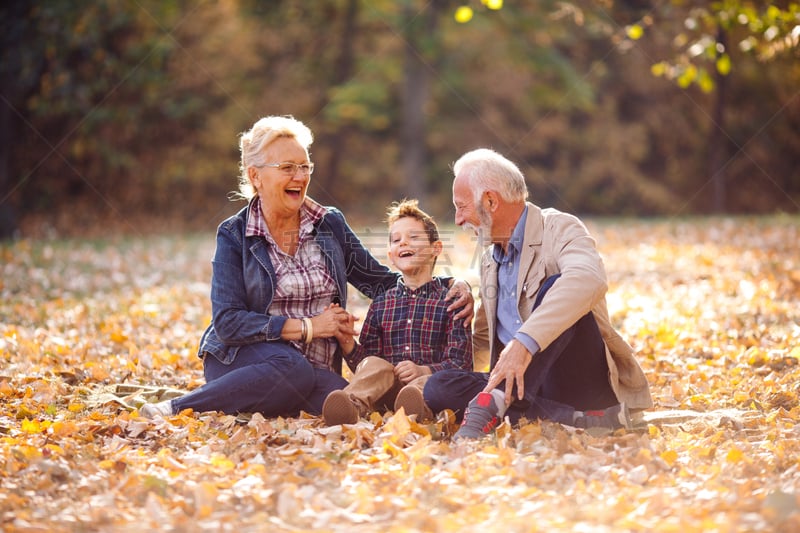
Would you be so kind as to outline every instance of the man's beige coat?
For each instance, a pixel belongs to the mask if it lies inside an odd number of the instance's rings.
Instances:
[[[606,304],[607,279],[604,266],[593,239],[582,222],[574,216],[552,209],[542,209],[527,202],[528,211],[522,248],[516,296],[519,312],[523,323],[520,330],[533,338],[543,351],[563,332],[588,312],[592,312],[605,342],[609,373],[608,379],[619,400],[625,402],[631,410],[647,409],[653,405],[647,380],[634,355],[633,349],[611,325]],[[495,354],[491,359],[493,365],[499,352],[496,339],[496,320],[497,296],[503,289],[497,283],[497,263],[493,260],[490,246],[483,254],[481,265],[480,305],[477,310],[473,338],[476,358],[483,354],[483,361],[476,359],[476,370],[485,365],[488,354]],[[532,313],[533,304],[539,288],[545,279],[557,273],[562,275],[547,292],[540,306]]]

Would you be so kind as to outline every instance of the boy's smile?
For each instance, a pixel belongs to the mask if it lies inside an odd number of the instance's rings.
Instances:
[[[422,221],[411,217],[404,217],[395,221],[390,228],[390,233],[388,255],[390,261],[404,276],[406,282],[413,280],[420,281],[420,285],[430,280],[435,260],[441,251],[441,241],[430,242],[429,236]]]

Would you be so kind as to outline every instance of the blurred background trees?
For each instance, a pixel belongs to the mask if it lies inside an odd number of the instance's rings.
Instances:
[[[517,162],[527,176],[533,202],[580,214],[677,216],[690,214],[799,212],[800,206],[800,13],[797,2],[600,0],[519,2],[492,0],[163,0],[71,2],[6,0],[0,7],[0,231],[3,237],[18,234],[208,229],[242,205],[225,199],[236,186],[239,134],[266,114],[291,114],[309,124],[316,136],[311,155],[317,166],[310,193],[320,202],[340,206],[355,223],[376,224],[389,201],[420,196],[423,206],[444,222],[452,220],[450,164],[468,149],[490,146]]]

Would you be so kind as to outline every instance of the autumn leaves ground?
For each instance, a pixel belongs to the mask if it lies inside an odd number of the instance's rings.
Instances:
[[[0,523],[4,531],[504,531],[788,531],[800,528],[800,219],[775,217],[767,219],[706,219],[660,222],[590,222],[606,262],[610,280],[609,306],[613,319],[637,350],[650,379],[657,406],[639,431],[593,434],[546,422],[533,422],[514,429],[503,426],[495,438],[476,443],[451,444],[447,419],[421,426],[401,414],[372,417],[353,426],[324,428],[316,417],[271,420],[188,413],[150,422],[123,407],[168,392],[152,386],[190,390],[202,383],[200,363],[194,356],[200,332],[209,318],[208,283],[214,235],[96,241],[19,242],[0,246]],[[442,232],[451,242],[439,266],[476,284],[475,245],[466,233]],[[365,300],[351,297],[352,308],[366,310]],[[367,241],[380,255],[383,240]]]

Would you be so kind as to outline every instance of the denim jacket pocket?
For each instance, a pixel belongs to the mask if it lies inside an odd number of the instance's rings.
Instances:
[[[206,350],[204,355],[210,355],[212,356],[224,365],[231,365],[235,359],[240,347],[236,346],[230,347],[222,346],[222,350]]]
[[[230,365],[234,360],[238,352],[239,346],[228,346],[221,342],[214,331],[213,326],[209,326],[201,339],[201,343],[198,355],[202,357],[210,355],[214,357],[223,364]]]

